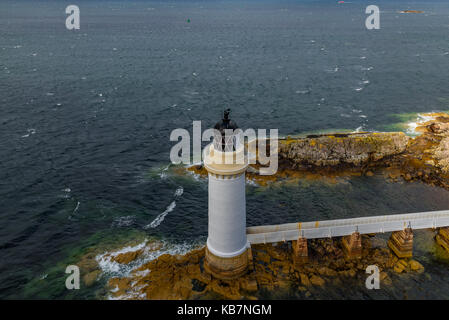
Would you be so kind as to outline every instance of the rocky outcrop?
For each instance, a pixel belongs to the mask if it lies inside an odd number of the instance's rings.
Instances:
[[[449,188],[449,115],[445,113],[424,114],[425,117],[434,119],[422,124],[416,130],[422,134],[412,139],[402,133],[378,133],[350,134],[346,136],[338,135],[311,137],[300,139],[289,139],[280,142],[279,160],[282,165],[279,171],[288,170],[314,172],[323,176],[336,173],[346,174],[349,169],[352,173],[358,172],[367,176],[372,176],[374,171],[383,171],[390,179],[395,180],[401,177],[407,181],[420,180],[427,183]]]
[[[424,115],[433,119],[422,124],[416,130],[423,133],[410,141],[404,153],[395,157],[390,161],[389,166],[395,168],[397,175],[402,177],[404,180],[409,181],[419,180],[432,185],[435,185],[449,189],[449,115],[445,113],[435,113]]]
[[[439,167],[442,171],[442,172],[446,174],[449,173],[449,137],[444,137],[440,142],[436,148],[435,146],[434,153],[434,161],[430,160],[429,159],[428,164],[432,165],[436,163],[438,168]]]
[[[361,166],[370,162],[375,162],[390,156],[396,155],[404,152],[410,138],[400,131],[396,133],[362,133],[309,136],[305,138],[280,140],[279,147],[279,159],[291,162],[294,168],[309,167],[309,166],[322,167],[344,165]]]
[[[309,261],[301,264],[294,263],[292,246],[290,242],[252,246],[253,258],[253,269],[237,280],[220,280],[213,277],[204,270],[205,248],[194,250],[184,255],[172,255],[166,254],[139,267],[132,272],[129,277],[110,279],[108,285],[111,289],[110,293],[113,298],[134,299],[258,299],[262,293],[286,290],[296,291],[305,298],[313,297],[314,290],[331,285],[339,285],[352,278],[358,278],[365,282],[367,265],[375,264],[379,268],[382,285],[391,285],[390,274],[408,272],[423,272],[424,268],[417,260],[403,259],[399,260],[396,256],[392,255],[387,248],[370,247],[374,238],[362,235],[363,249],[359,259],[347,258],[343,252],[341,243],[335,239],[325,239],[309,240]]]
[[[264,176],[258,175],[259,164],[251,165],[247,173],[247,178],[263,186],[283,179],[296,178],[315,179],[357,175],[373,176],[375,172],[382,173],[389,179],[394,181],[402,178],[407,181],[419,181],[449,189],[449,115],[445,113],[422,114],[427,119],[432,119],[417,126],[416,131],[422,133],[418,136],[413,138],[401,132],[377,133],[366,133],[311,135],[304,138],[289,138],[279,140],[278,160],[279,164],[278,170],[275,175]],[[208,175],[206,171],[201,165],[189,167],[188,170],[205,177]]]
[[[127,264],[134,260],[138,257],[143,253],[143,249],[140,249],[140,250],[122,253],[111,257],[111,260],[121,264]]]

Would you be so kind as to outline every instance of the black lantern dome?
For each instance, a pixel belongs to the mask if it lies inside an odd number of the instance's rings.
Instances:
[[[238,127],[234,120],[229,119],[229,116],[231,109],[226,109],[223,113],[223,119],[216,123],[214,127],[216,131],[214,137],[214,148],[217,150],[227,152],[231,152],[236,150],[238,139],[236,139],[236,134],[235,130],[239,128]],[[226,130],[232,130],[231,136],[228,131],[228,136],[226,136]]]

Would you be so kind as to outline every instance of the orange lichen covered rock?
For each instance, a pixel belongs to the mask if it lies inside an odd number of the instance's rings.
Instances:
[[[293,256],[293,249],[290,242],[275,244],[260,244],[252,246],[254,268],[240,278],[231,280],[219,280],[208,274],[204,268],[205,248],[194,250],[182,256],[165,254],[136,268],[126,277],[110,279],[108,283],[111,298],[126,299],[238,299],[257,299],[262,292],[277,292],[281,290],[297,290],[305,294],[309,290],[324,287],[328,284],[343,283],[354,277],[365,277],[365,270],[368,265],[375,264],[382,270],[382,278],[383,284],[391,283],[388,276],[388,270],[399,269],[403,272],[422,272],[423,268],[417,261],[400,260],[391,255],[387,248],[370,248],[371,237],[362,236],[363,249],[361,259],[356,261],[349,259],[344,256],[340,241],[333,241],[329,239],[308,240],[309,261],[295,267]]]
[[[127,264],[132,261],[136,259],[143,251],[142,249],[140,250],[123,253],[117,255],[112,257],[111,260],[121,264]]]

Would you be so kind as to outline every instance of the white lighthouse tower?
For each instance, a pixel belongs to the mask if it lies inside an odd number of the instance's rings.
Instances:
[[[206,147],[204,151],[204,165],[208,172],[209,187],[208,214],[209,218],[205,265],[206,270],[217,278],[230,279],[241,276],[247,271],[250,247],[246,236],[246,210],[245,187],[245,172],[248,166],[244,146],[235,130],[238,128],[235,122],[229,119],[230,108],[224,111],[223,119],[215,125],[214,142]]]

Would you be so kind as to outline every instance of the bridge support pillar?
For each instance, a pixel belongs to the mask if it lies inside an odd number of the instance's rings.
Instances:
[[[345,253],[348,258],[360,258],[362,255],[362,245],[361,236],[359,232],[355,232],[351,234],[351,235],[343,237],[342,242],[344,250]]]
[[[293,255],[293,261],[295,265],[299,265],[304,263],[308,261],[308,249],[307,238],[301,237],[299,237],[297,241],[292,241]]]
[[[448,252],[449,252],[449,227],[439,228],[439,232],[436,236],[436,242],[441,246]]]
[[[394,252],[397,257],[402,258],[411,258],[413,254],[413,233],[411,228],[406,228],[405,230],[393,232],[388,242],[388,247]]]

